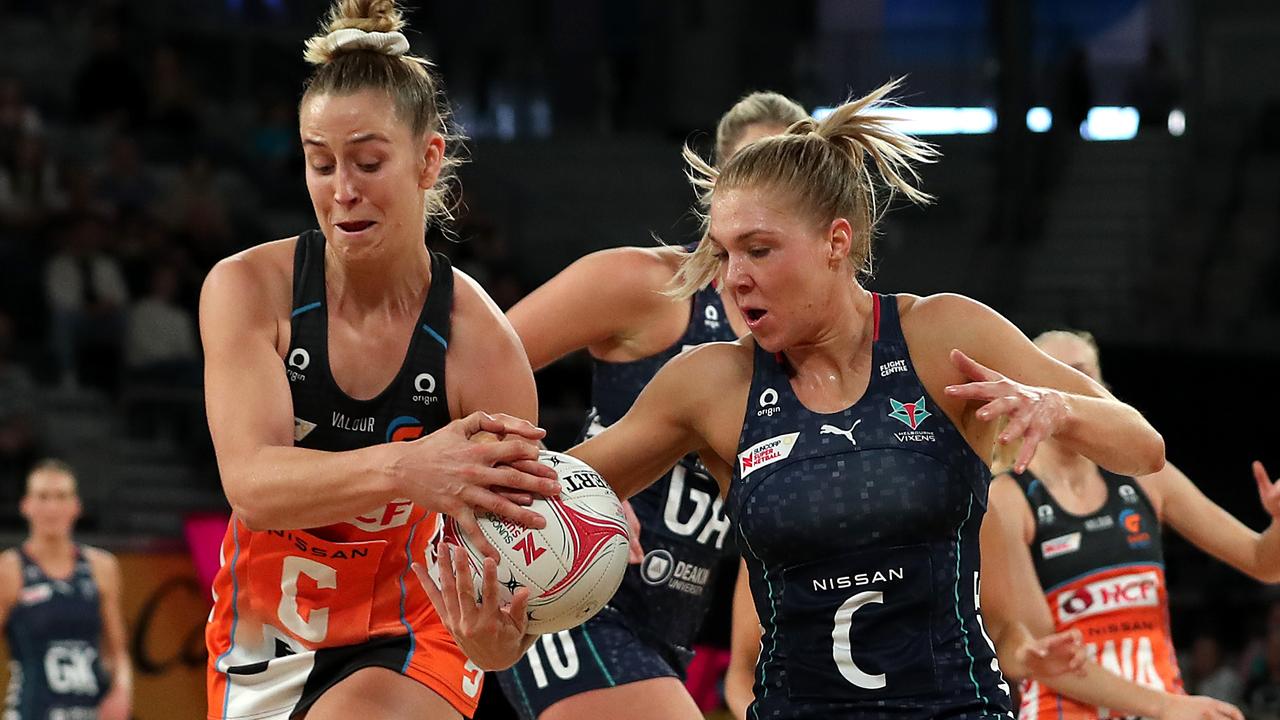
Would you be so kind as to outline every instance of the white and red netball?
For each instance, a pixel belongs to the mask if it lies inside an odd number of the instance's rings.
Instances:
[[[558,497],[535,500],[531,508],[546,518],[546,528],[534,529],[488,512],[476,517],[483,533],[501,556],[497,571],[500,598],[505,604],[521,586],[530,590],[528,634],[546,634],[577,626],[597,613],[614,595],[624,576],[628,560],[628,526],[619,499],[600,475],[582,461],[559,452],[541,451],[539,460],[557,471],[562,490]],[[439,543],[449,542],[466,550],[479,589],[484,557],[461,532],[452,518],[445,517],[431,545],[428,569],[437,583]]]

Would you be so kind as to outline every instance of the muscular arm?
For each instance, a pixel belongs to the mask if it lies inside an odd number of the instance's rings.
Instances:
[[[663,328],[656,320],[688,307],[662,294],[675,269],[665,256],[672,250],[625,247],[596,252],[580,259],[524,298],[508,311],[507,316],[519,337],[533,369],[539,369],[576,350],[588,348],[598,357],[620,352],[626,356],[609,360],[633,359],[649,355],[663,347],[647,347],[645,336]]]
[[[742,364],[741,357],[749,357],[749,350],[737,344],[713,343],[684,352],[666,364],[648,384],[624,417],[602,432],[569,451],[598,471],[623,499],[636,494],[654,482],[683,456],[695,450],[701,451],[704,462],[726,492],[745,405],[746,385],[750,376],[750,366]]]
[[[740,561],[739,572],[735,586],[732,609],[731,655],[724,681],[725,687],[724,691],[726,703],[735,719],[745,720],[747,710],[754,699],[754,671],[760,651],[761,628],[751,595],[745,561]]]
[[[497,306],[474,280],[460,271],[455,271],[456,301],[453,320],[455,326],[467,329],[452,336],[446,372],[450,396],[458,399],[460,417],[479,411],[487,413],[504,413],[536,423],[538,418],[538,399],[532,371],[522,352],[520,339]]]
[[[220,262],[207,277],[200,300],[200,326],[205,355],[205,391],[209,427],[226,496],[239,518],[251,529],[290,529],[323,526],[348,519],[361,508],[372,508],[403,496],[391,473],[396,455],[387,444],[346,452],[327,452],[294,447],[292,398],[277,348],[277,323],[265,275],[241,254]]]
[[[1014,325],[987,306],[959,295],[938,295],[919,299],[911,309],[912,321],[903,323],[910,343],[921,350],[911,357],[928,381],[930,391],[942,396],[944,387],[972,381],[948,362],[948,354],[955,348],[982,365],[1036,392],[1060,392],[1062,412],[1053,435],[1055,441],[1118,474],[1141,475],[1157,471],[1164,463],[1164,440],[1136,409],[1121,402],[1084,374],[1044,354]],[[996,435],[996,424],[975,414],[986,402],[977,402],[949,390],[943,403],[952,417],[961,417],[960,425],[971,444],[985,459]],[[998,397],[1004,387],[997,383],[991,387]]]
[[[1191,542],[1213,556],[1261,582],[1270,583],[1280,582],[1280,523],[1274,520],[1262,534],[1252,530],[1204,495],[1183,472],[1170,463],[1159,471],[1137,480],[1159,502],[1162,519]]]

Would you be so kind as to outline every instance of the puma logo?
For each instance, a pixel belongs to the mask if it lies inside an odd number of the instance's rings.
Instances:
[[[829,424],[822,425],[820,429],[820,434],[831,434],[840,435],[848,439],[855,447],[857,444],[853,434],[854,429],[860,424],[861,419],[855,421],[849,429],[845,430]]]

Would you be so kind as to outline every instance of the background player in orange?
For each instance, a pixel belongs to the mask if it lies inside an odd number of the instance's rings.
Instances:
[[[1042,444],[1025,474],[1003,475],[992,482],[991,500],[1021,585],[1042,588],[1048,602],[1025,603],[1027,624],[1037,635],[1079,628],[1092,656],[1112,674],[1024,683],[1020,717],[1080,719],[1132,714],[1156,717],[1241,717],[1238,710],[1215,699],[1185,696],[1171,637],[1160,530],[1167,524],[1208,553],[1262,582],[1280,582],[1280,501],[1280,487],[1270,481],[1260,462],[1252,465],[1260,499],[1273,521],[1263,534],[1251,530],[1205,496],[1182,472],[1170,463],[1154,474],[1134,477],[1112,473],[1051,440]],[[1097,345],[1088,334],[1055,331],[1042,334],[1034,341],[1047,354],[1102,383]]]
[[[659,371],[624,418],[573,450],[626,497],[646,487],[683,456],[696,450],[723,492],[750,570],[752,591],[768,632],[754,717],[773,719],[866,717],[868,712],[908,717],[985,717],[1010,711],[1009,692],[996,665],[996,646],[1017,672],[1062,670],[1003,606],[979,613],[979,529],[990,471],[982,458],[993,443],[1025,439],[1017,464],[1026,465],[1039,441],[1050,436],[1116,470],[1146,473],[1163,465],[1163,441],[1144,419],[1090,379],[1044,355],[1012,325],[985,306],[959,296],[885,296],[868,292],[859,284],[883,201],[873,177],[919,201],[927,199],[908,180],[911,162],[929,158],[927,147],[897,131],[873,110],[892,91],[892,84],[844,105],[820,122],[797,122],[785,135],[757,140],[716,170],[695,157],[689,159],[709,210],[708,232],[677,275],[685,296],[717,277],[746,320],[752,335],[734,343],[710,343],[681,354]],[[471,633],[476,603],[470,575],[455,564],[454,573],[442,572],[442,593],[430,593],[455,634]],[[1071,656],[1070,635],[1055,638],[1054,651]],[[998,560],[987,579],[1004,589]],[[858,616],[858,642],[849,641],[853,614]],[[1011,418],[1003,433],[993,421]]]
[[[586,717],[698,719],[703,716],[681,682],[699,626],[705,617],[722,558],[736,555],[716,483],[692,454],[670,469],[661,480],[630,500],[642,527],[643,560],[638,557],[608,607],[581,627],[544,637],[522,660],[498,676],[509,702],[525,720]],[[586,438],[620,419],[653,375],[675,355],[695,344],[736,339],[746,330],[735,308],[722,302],[716,288],[707,285],[689,298],[674,299],[665,293],[689,249],[622,247],[599,251],[577,261],[514,306],[507,313],[536,371],[573,351],[587,348],[593,360],[592,410],[583,434]],[[763,136],[779,134],[808,115],[799,104],[777,93],[755,92],[741,99],[717,123],[716,156],[721,163],[743,146]],[[680,565],[703,575],[697,583],[671,583],[651,569]]]
[[[73,529],[81,511],[75,474],[68,465],[53,459],[38,463],[28,474],[26,491],[19,507],[29,526],[29,538],[19,547],[0,552],[0,619],[12,659],[10,681],[2,710],[5,720],[42,720],[55,717],[95,717],[99,720],[127,720],[131,711],[132,673],[121,606],[121,575],[118,561],[111,553],[73,541]]]
[[[516,335],[482,288],[424,245],[425,225],[447,219],[443,185],[454,162],[446,153],[448,109],[425,60],[409,54],[400,13],[391,0],[343,0],[334,6],[324,31],[307,42],[306,59],[315,66],[298,109],[306,182],[320,230],[257,246],[219,262],[206,280],[201,299],[208,418],[223,484],[234,513],[222,548],[224,564],[215,582],[215,606],[208,626],[210,718],[351,718],[456,717],[473,713],[487,657],[461,652],[408,572],[412,558],[422,559],[444,511],[489,552],[475,524],[474,508],[484,508],[541,527],[541,518],[516,503],[560,490],[552,470],[536,462],[540,430],[518,417],[537,418],[535,384]],[[507,610],[488,604],[484,612],[522,625],[524,593]],[[500,436],[496,442],[478,442],[484,430]]]

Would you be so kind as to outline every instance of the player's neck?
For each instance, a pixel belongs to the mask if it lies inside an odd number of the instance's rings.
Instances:
[[[51,562],[60,562],[65,560],[74,553],[74,544],[71,537],[65,535],[51,534],[42,534],[33,532],[24,544],[24,550],[34,559]]]
[[[870,349],[874,328],[872,314],[874,305],[871,294],[856,283],[852,283],[846,292],[841,292],[834,298],[826,315],[828,322],[819,327],[812,340],[786,349],[784,354],[794,370],[797,384],[810,385],[816,389],[865,387],[870,359]]]
[[[331,307],[339,310],[346,308],[363,311],[385,308],[402,309],[415,313],[419,310],[423,296],[431,280],[430,254],[423,244],[401,243],[387,252],[357,259],[339,258],[329,253],[325,256],[326,289]]]

